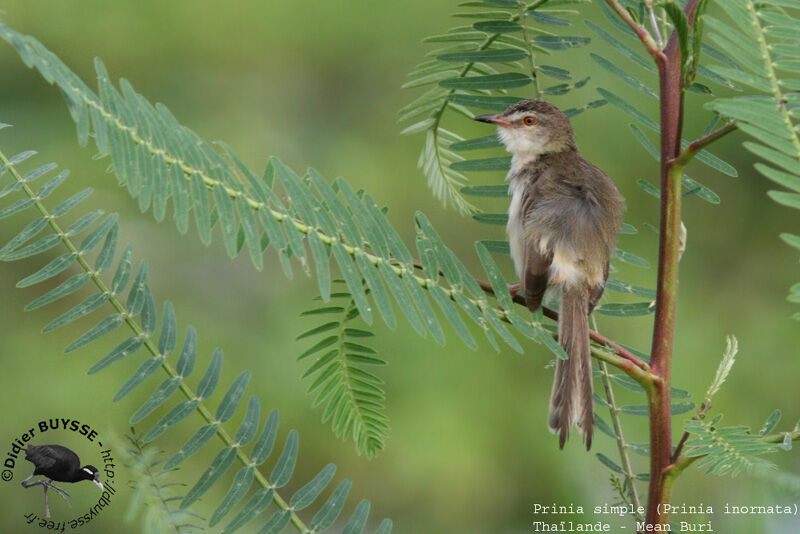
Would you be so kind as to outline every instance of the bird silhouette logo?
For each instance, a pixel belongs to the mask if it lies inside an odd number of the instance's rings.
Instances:
[[[71,496],[68,492],[54,484],[54,482],[74,483],[86,480],[91,481],[98,486],[101,492],[105,489],[99,479],[99,470],[91,465],[82,465],[78,455],[68,448],[60,445],[27,445],[24,458],[35,465],[34,473],[20,483],[25,488],[30,488],[36,486],[43,486],[45,506],[45,517],[49,519],[50,515],[48,503],[48,489],[52,489],[63,498],[71,508],[70,500]],[[29,482],[34,477],[42,475],[44,478]]]

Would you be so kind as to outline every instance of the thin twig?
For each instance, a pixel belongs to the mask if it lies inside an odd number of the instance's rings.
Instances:
[[[590,330],[590,338],[604,347],[592,347],[592,354],[600,360],[605,361],[618,368],[633,378],[649,391],[653,385],[660,382],[659,377],[650,372],[648,363],[625,349],[615,342],[596,332]],[[520,284],[513,284],[508,287],[514,303],[525,305],[524,297],[517,293]],[[494,295],[494,290],[490,283],[476,278],[476,282],[486,294]],[[510,322],[508,315],[509,310],[504,310],[500,308],[493,309],[500,319],[506,322]],[[558,321],[558,313],[542,306],[543,313],[546,317]],[[423,266],[419,259],[412,258],[412,264],[414,268],[422,270]],[[450,298],[454,298],[451,290],[443,289]],[[445,276],[440,268],[437,276]],[[426,279],[426,284],[436,280]],[[427,284],[422,286],[427,288]]]
[[[645,46],[650,54],[654,57],[656,61],[662,64],[666,62],[666,57],[658,44],[653,39],[646,28],[634,21],[630,14],[618,0],[606,0],[607,4],[611,7],[626,24],[634,31]]]
[[[649,371],[649,364],[614,341],[593,330],[590,330],[590,338],[601,345],[610,347],[623,358],[631,362],[640,368],[645,371]],[[511,284],[509,287],[513,302],[525,306],[526,302],[524,296],[518,293],[519,284]],[[489,282],[481,280],[476,280],[481,289],[488,294],[494,295],[494,290],[492,286]],[[543,315],[553,320],[558,321],[558,312],[542,306]],[[413,261],[418,262],[418,260]]]
[[[656,38],[657,43],[659,48],[663,48],[663,39],[659,29],[658,22],[654,11],[653,0],[648,0],[645,2],[648,12],[651,26]]]
[[[610,381],[610,376],[605,362],[601,361],[597,363],[600,370],[607,401],[609,405],[609,411],[613,429],[617,438],[617,444],[624,475],[627,482],[629,496],[633,509],[633,515],[637,520],[641,520],[640,513],[641,505],[635,484],[636,479],[632,469],[630,459],[619,418],[619,409],[616,404]]]
[[[681,438],[672,455],[671,462],[674,463],[678,460],[685,444],[685,443],[689,437],[689,432],[685,431]],[[697,412],[691,419],[695,420],[703,419],[706,413],[711,406],[709,400],[703,402]]]
[[[635,476],[631,467],[631,464],[619,417],[619,410],[616,403],[609,373],[605,362],[599,360],[598,365],[601,372],[601,376],[609,409],[610,417],[615,434],[617,438],[617,444],[624,475],[626,479],[628,487],[630,501],[633,507],[634,512],[634,516],[637,520],[641,520],[639,512],[641,506],[635,485]],[[592,324],[595,330],[598,330],[595,317],[591,317]]]
[[[761,437],[761,441],[768,443],[782,443],[785,439],[786,432],[779,433],[773,434]],[[800,440],[800,431],[796,430],[788,433],[793,441],[797,441]]]
[[[540,90],[539,83],[533,50],[533,46],[529,36],[526,17],[526,6],[521,2],[519,2],[519,20],[522,27],[523,38],[526,44],[528,56],[530,64],[531,76],[533,80],[534,90],[534,98],[540,98]]]
[[[682,151],[678,157],[670,161],[670,165],[685,165],[699,152],[705,147],[733,131],[737,129],[736,121],[732,121],[702,137],[692,142]]]
[[[685,431],[680,440],[673,453],[671,460],[672,463],[675,463],[680,456],[685,443],[689,437],[689,433]]]
[[[630,361],[644,370],[649,371],[649,364],[616,342],[594,330],[589,330],[590,338],[594,341],[602,345],[610,347],[625,359]],[[542,306],[543,314],[547,317],[556,321],[558,320],[558,312]]]

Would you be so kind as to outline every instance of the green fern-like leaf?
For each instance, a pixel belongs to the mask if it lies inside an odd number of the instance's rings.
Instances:
[[[507,5],[505,11],[475,4],[475,16],[493,24],[476,24],[471,29],[457,28],[450,33],[432,37],[429,42],[447,43],[447,47],[432,54],[440,63],[430,60],[409,76],[416,77],[409,85],[432,85],[428,93],[402,110],[400,117],[419,121],[409,128],[411,132],[425,130],[427,138],[421,161],[428,175],[443,173],[442,165],[434,165],[436,152],[431,141],[442,131],[447,141],[445,156],[450,170],[460,173],[507,170],[510,158],[501,156],[466,159],[465,155],[477,150],[495,149],[501,145],[495,135],[462,140],[459,135],[441,126],[442,116],[449,108],[471,118],[471,110],[501,111],[522,97],[509,95],[526,76],[512,70],[521,70],[522,64],[511,65],[512,72],[475,73],[472,69],[484,58],[498,59],[507,57],[507,50],[528,50],[528,56],[519,60],[535,58],[534,50],[543,53],[584,44],[588,39],[554,34],[537,26],[528,26],[527,22],[552,23],[551,14],[539,8],[549,7],[542,3],[526,4],[518,3],[515,11],[513,2]],[[605,89],[599,89],[602,99],[565,111],[570,117],[609,101],[651,129],[658,130],[657,124],[627,102],[626,97]],[[649,298],[648,302],[602,304],[597,313],[619,317],[643,315],[654,312],[654,292],[638,286],[637,292]],[[595,60],[624,83],[651,96],[658,93],[650,87],[652,80],[640,81],[637,74],[594,53]],[[533,70],[566,82],[538,90],[541,94],[556,95],[586,85],[588,78],[569,83],[573,75],[563,69],[539,68],[533,60]],[[458,192],[472,202],[474,197],[501,197],[507,194],[503,185],[462,186]],[[687,196],[695,195],[711,203],[719,203],[719,197],[706,186],[686,175],[684,182]],[[591,23],[589,28],[631,57],[639,59],[639,55],[607,31]],[[700,157],[703,162],[723,173],[736,176],[736,169],[705,150]],[[472,215],[475,220],[492,225],[505,225],[508,217],[503,213],[477,213]],[[645,268],[650,267],[647,261],[620,249],[615,254],[615,261]],[[635,294],[631,285],[614,278],[609,285],[610,289],[624,293]],[[658,159],[658,151],[639,129],[634,125],[638,140]],[[482,45],[480,32],[474,31],[493,27],[497,32],[490,43]],[[493,240],[491,251],[501,253],[508,251],[507,243]],[[456,323],[456,330],[468,346],[473,342]],[[652,73],[656,70],[648,60],[642,59],[639,63]],[[451,77],[434,78],[429,76],[437,69]],[[452,65],[459,62],[463,68],[452,78]],[[636,229],[627,223],[623,233],[636,233]],[[555,27],[569,27],[561,18]],[[442,180],[431,180],[443,189],[445,185]],[[440,99],[445,99],[442,107],[434,106]],[[490,66],[500,67],[501,63],[489,61]],[[508,37],[518,39],[512,45]]]
[[[370,196],[357,194],[341,179],[332,185],[313,170],[301,178],[276,159],[271,159],[263,179],[255,176],[230,149],[224,158],[188,129],[180,125],[164,106],[152,106],[123,80],[121,95],[109,82],[104,65],[96,61],[101,96],[97,96],[36,40],[22,35],[5,26],[0,26],[0,35],[13,43],[24,59],[62,89],[79,128],[79,140],[89,116],[100,154],[109,154],[119,182],[140,199],[145,176],[151,176],[153,190],[164,190],[165,200],[172,199],[178,228],[183,230],[192,210],[202,242],[210,242],[212,229],[219,223],[228,252],[234,254],[246,245],[252,253],[261,253],[265,242],[277,253],[288,276],[292,274],[291,256],[300,262],[307,273],[314,262],[323,299],[330,293],[330,263],[335,260],[362,317],[369,324],[376,308],[390,327],[396,325],[392,308],[383,297],[388,292],[412,325],[420,334],[430,331],[438,342],[444,343],[443,332],[430,300],[446,308],[448,321],[455,322],[464,338],[460,318],[452,313],[454,300],[485,328],[486,323],[497,324],[514,311],[501,312],[487,305],[485,296],[476,284],[470,284],[471,296],[464,295],[462,286],[448,287],[438,279],[419,275],[415,270],[411,254]],[[65,256],[38,276],[45,276],[68,265],[71,257]],[[284,202],[273,187],[282,187],[292,201]],[[376,307],[367,300],[366,290],[376,301]],[[237,239],[237,228],[242,228],[243,239]],[[425,290],[436,287],[434,298]],[[154,204],[142,201],[143,208]],[[253,263],[260,266],[260,255]],[[494,318],[480,319],[493,313]],[[40,231],[37,226],[27,231]]]
[[[265,523],[279,530],[290,523],[300,532],[307,532],[310,528],[278,491],[292,479],[298,456],[299,440],[296,431],[290,431],[282,453],[268,477],[258,469],[271,455],[277,432],[277,412],[273,412],[249,454],[243,449],[256,437],[261,407],[257,398],[249,397],[246,415],[233,436],[224,425],[238,412],[250,377],[249,371],[243,372],[227,387],[213,412],[208,404],[219,387],[223,361],[222,350],[215,350],[205,371],[194,387],[188,381],[197,360],[197,337],[195,329],[188,326],[178,360],[174,367],[169,358],[177,347],[176,317],[172,304],[165,302],[159,337],[155,299],[148,284],[149,264],[144,260],[134,268],[131,244],[121,252],[110,285],[103,276],[112,266],[117,255],[119,229],[115,214],[92,227],[102,217],[96,212],[77,217],[76,221],[64,228],[62,218],[88,198],[88,193],[77,194],[50,211],[42,200],[65,180],[67,173],[61,173],[34,191],[34,183],[56,167],[49,166],[24,174],[17,167],[33,154],[27,153],[9,158],[0,151],[2,170],[12,178],[2,196],[20,192],[29,202],[14,201],[10,206],[24,206],[16,211],[36,210],[35,218],[3,247],[3,259],[7,261],[40,254],[53,247],[33,247],[30,253],[20,254],[45,229],[50,233],[39,240],[55,241],[68,251],[17,283],[21,287],[29,287],[60,276],[68,269],[77,267],[81,271],[33,301],[27,308],[41,307],[72,295],[90,283],[97,291],[49,323],[44,331],[66,326],[81,318],[95,317],[103,310],[108,314],[66,348],[72,350],[89,344],[125,325],[128,337],[88,370],[94,374],[143,349],[148,355],[138,369],[121,386],[113,400],[118,401],[152,381],[158,370],[167,375],[132,416],[131,422],[143,422],[155,410],[171,401],[180,391],[185,400],[180,401],[136,442],[149,443],[191,415],[198,414],[204,422],[180,449],[163,462],[162,470],[170,471],[199,451],[216,435],[225,444],[209,466],[181,499],[178,509],[169,508],[149,519],[161,521],[167,518],[180,528],[187,527],[186,518],[199,518],[186,510],[226,475],[236,461],[241,465],[226,496],[213,513],[210,522],[212,526],[221,521],[241,500],[255,482],[262,487],[252,499],[259,499],[257,510],[249,500],[225,530],[231,532],[253,519],[272,502],[277,509]],[[306,488],[298,499],[308,507],[330,481],[331,467],[323,469],[324,475],[313,480],[313,490]],[[330,519],[330,524],[315,530],[320,533],[329,527],[342,511],[346,491],[335,495],[333,510],[326,504],[319,513]],[[355,510],[350,520],[354,532],[362,532],[366,515],[363,501]],[[89,253],[100,247],[93,267],[89,262]],[[386,520],[378,530],[388,534],[392,523]],[[79,244],[76,239],[82,232],[89,232]],[[146,466],[153,467],[148,452]]]
[[[352,438],[356,445],[356,450],[370,458],[376,456],[385,446],[385,441],[389,431],[388,419],[385,413],[385,392],[382,387],[383,380],[365,368],[385,365],[386,361],[373,349],[364,344],[366,339],[375,336],[371,331],[352,326],[360,315],[351,294],[344,292],[331,295],[335,304],[309,310],[302,315],[322,318],[324,323],[314,327],[301,334],[298,339],[310,338],[316,340],[313,346],[298,356],[300,360],[313,357],[303,377],[313,379],[308,392],[316,394],[312,405],[323,407],[323,422],[330,420],[332,428],[337,437]]]
[[[719,4],[726,15],[725,20],[709,15],[703,17],[711,39],[721,46],[735,52],[735,59],[708,66],[712,72],[729,78],[747,87],[747,94],[731,98],[719,98],[707,104],[708,108],[731,120],[752,139],[742,143],[745,148],[766,162],[754,164],[757,171],[785,189],[769,191],[768,195],[779,204],[800,210],[800,134],[798,130],[797,111],[800,107],[800,59],[797,44],[797,29],[800,25],[796,10],[789,9],[792,5],[780,0],[755,1],[751,0],[733,0]],[[788,233],[780,235],[791,246],[800,249],[800,238]],[[789,301],[800,302],[800,283],[790,289]],[[752,47],[742,47],[740,43],[752,43]],[[794,316],[800,321],[800,313]]]
[[[181,495],[175,495],[175,488],[184,484],[172,481],[177,470],[162,470],[163,459],[160,452],[156,447],[144,445],[132,427],[130,435],[125,435],[128,444],[122,443],[118,449],[123,451],[123,461],[133,475],[131,483],[132,494],[124,518],[126,522],[139,521],[143,533],[147,534],[155,532],[166,533],[174,533],[193,532],[204,528],[197,523],[206,521],[203,517],[189,510],[176,507],[173,503],[181,499]]]
[[[634,137],[657,162],[660,158],[660,153],[644,131],[660,132],[656,121],[632,104],[625,91],[631,88],[652,98],[657,98],[655,65],[635,50],[633,42],[637,39],[624,24],[620,25],[620,20],[601,2],[602,11],[615,29],[609,30],[587,20],[586,25],[593,33],[609,44],[621,55],[631,62],[613,61],[595,53],[591,54],[592,59],[612,76],[604,84],[619,80],[623,85],[596,88],[598,93],[607,101],[635,121],[630,126]],[[684,25],[686,21],[681,8],[674,3],[663,3],[667,7],[665,14],[678,26],[683,56],[686,60],[682,66],[686,82],[681,86],[695,91],[697,86],[691,86],[689,80],[694,78],[695,71],[709,81],[730,88],[735,87],[726,76],[719,75],[701,65],[696,64],[695,58],[699,59],[701,49],[723,61],[731,61],[725,53],[707,45],[701,46],[702,30],[690,33]],[[685,175],[683,181],[686,196],[694,195],[713,204],[719,204],[720,199],[710,188]],[[704,150],[697,154],[697,160],[726,175],[735,177],[739,174],[734,167],[708,151]],[[659,197],[658,189],[644,181],[640,183],[649,193]],[[681,146],[686,147],[690,142],[684,139]],[[697,91],[709,97],[708,91]]]
[[[395,325],[395,315],[387,294],[419,334],[429,332],[438,343],[445,343],[444,332],[436,308],[470,348],[477,344],[463,317],[476,324],[494,347],[496,334],[517,351],[523,350],[504,324],[509,322],[519,334],[534,340],[543,339],[545,346],[561,358],[563,352],[538,322],[524,317],[516,307],[499,309],[488,300],[486,293],[422,215],[417,215],[419,270],[412,255],[369,194],[357,193],[341,178],[331,184],[313,170],[301,177],[272,157],[262,178],[254,175],[227,146],[223,155],[178,122],[163,105],[153,106],[123,79],[120,93],[110,82],[104,65],[97,60],[99,97],[41,43],[0,23],[0,36],[12,43],[24,61],[61,89],[78,128],[79,142],[94,138],[100,155],[108,155],[119,182],[159,219],[162,205],[172,199],[177,227],[185,232],[192,212],[202,241],[208,243],[215,227],[219,225],[227,253],[236,254],[246,246],[256,267],[261,265],[260,255],[269,247],[276,252],[287,275],[292,276],[294,261],[299,261],[304,271],[310,273],[313,262],[323,299],[330,293],[330,265],[334,259],[362,318],[370,325],[376,309],[390,328]],[[36,276],[45,276],[72,261],[68,254]],[[154,329],[152,298],[144,297],[147,326]],[[116,358],[138,343],[132,338],[110,358]],[[35,221],[26,232],[38,232],[43,221]],[[141,370],[148,372],[156,368],[154,361]],[[127,269],[119,282],[127,281]]]
[[[399,111],[399,121],[412,123],[403,130],[403,134],[425,133],[425,139],[418,164],[428,180],[428,186],[445,207],[451,206],[463,214],[473,214],[479,209],[465,197],[462,190],[469,180],[464,172],[482,170],[507,170],[509,161],[500,158],[490,167],[480,165],[474,160],[468,160],[459,152],[466,146],[479,147],[475,140],[467,140],[444,126],[445,116],[452,114],[472,119],[475,110],[503,111],[510,104],[527,97],[508,95],[513,90],[519,94],[533,84],[533,95],[562,95],[585,84],[586,79],[571,83],[561,83],[539,89],[539,74],[562,81],[571,79],[571,74],[562,68],[538,64],[538,57],[548,55],[552,52],[584,45],[589,38],[555,34],[552,30],[572,26],[571,22],[559,15],[573,13],[567,10],[547,11],[544,7],[545,2],[525,2],[521,0],[511,0],[507,2],[474,2],[463,4],[469,11],[454,14],[456,18],[475,20],[470,26],[457,26],[444,34],[428,37],[423,41],[440,46],[427,55],[432,58],[419,65],[410,73],[405,88],[426,87],[426,92]],[[570,110],[574,114],[588,107]],[[489,146],[481,143],[480,149]]]
[[[271,247],[277,254],[287,276],[292,277],[294,260],[309,274],[313,263],[323,300],[331,299],[331,259],[335,260],[358,314],[369,324],[376,310],[390,327],[396,326],[393,302],[421,336],[429,332],[438,343],[446,341],[436,308],[464,343],[473,348],[478,345],[463,316],[467,316],[497,349],[496,334],[517,351],[524,350],[511,330],[542,344],[558,358],[567,357],[552,328],[541,323],[541,316],[525,317],[511,301],[507,284],[488,252],[507,252],[506,242],[482,243],[477,249],[491,281],[491,291],[480,285],[443,241],[424,215],[416,214],[417,261],[369,195],[355,191],[341,178],[331,184],[313,170],[301,178],[275,158],[270,159],[262,179],[254,175],[223,142],[224,154],[219,154],[188,129],[180,125],[163,106],[152,106],[123,79],[120,93],[110,83],[103,64],[97,61],[100,95],[96,95],[36,40],[0,25],[0,35],[11,41],[25,60],[62,89],[78,126],[79,141],[89,121],[100,155],[108,155],[120,183],[160,220],[163,206],[172,198],[177,228],[185,233],[192,211],[202,242],[210,243],[213,230],[219,225],[226,251],[233,256],[246,247],[256,268],[261,267],[261,254]],[[154,298],[142,285],[147,279],[147,267],[133,267],[131,248],[127,248],[120,263],[112,285],[123,289],[136,277],[130,301],[141,314],[141,334],[135,332],[90,369],[94,373],[144,346],[151,350],[146,338],[157,330]],[[198,396],[179,402],[146,432],[144,439],[150,441],[196,411],[203,413],[205,399],[214,392],[222,358],[221,352],[215,353],[198,387]],[[178,369],[185,368],[163,381],[134,415],[136,421],[143,419],[172,395],[180,377],[188,376],[195,362],[182,356],[194,351],[195,335],[188,329]],[[211,466],[188,493],[187,503],[202,496],[236,460],[230,445],[219,451]],[[483,74],[483,79],[454,84],[465,105],[497,105],[498,95],[487,95],[465,88],[474,82],[487,87],[517,82],[510,76]],[[167,467],[177,466],[224,430],[209,417],[181,449],[167,460]],[[251,476],[263,485],[267,479],[245,466],[238,471],[227,497],[210,519],[218,522],[243,496]],[[278,498],[264,488],[245,504],[233,525],[241,525]],[[117,397],[122,398],[157,371],[161,359],[157,351],[121,389]],[[583,39],[536,39],[545,50],[582,44]],[[268,521],[269,528],[281,528],[290,521],[297,525],[294,516],[279,505],[280,511]],[[629,253],[618,250],[616,259],[646,268],[649,263]],[[459,142],[459,151],[492,145],[484,138]],[[497,161],[466,160],[467,168],[500,168]],[[170,319],[164,325],[166,346],[172,346],[173,330]],[[571,79],[569,73],[550,67],[549,73],[558,80]],[[550,89],[556,93],[585,84],[586,79]],[[593,354],[601,359],[614,357],[604,347],[593,347]],[[566,112],[571,115],[605,103],[597,101]],[[285,467],[292,466],[293,441],[288,441]],[[630,314],[624,306],[611,306],[605,310],[618,315]],[[97,261],[108,270],[113,250]],[[360,505],[351,523],[357,526],[365,509]],[[621,283],[625,293],[641,294],[642,290]],[[68,289],[81,287],[82,279],[65,282]],[[626,224],[625,233],[636,233],[636,229]],[[27,232],[37,232],[38,221]],[[330,520],[323,514],[320,525]],[[112,229],[114,247],[117,233]]]
[[[694,436],[685,442],[686,450],[684,454],[690,458],[701,457],[697,462],[698,467],[706,467],[706,472],[711,474],[736,476],[744,470],[748,470],[758,467],[773,469],[775,465],[760,456],[777,451],[777,446],[763,441],[760,436],[751,434],[749,427],[744,426],[726,427],[718,427],[719,422],[722,418],[721,413],[708,422],[698,419],[689,419],[684,423],[684,427],[687,432]]]

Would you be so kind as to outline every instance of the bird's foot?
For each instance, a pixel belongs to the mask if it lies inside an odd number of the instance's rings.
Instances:
[[[33,482],[27,483],[22,483],[23,487],[28,488],[41,485],[42,486],[47,486],[47,483],[43,480],[38,480]]]
[[[46,484],[46,485],[51,488],[55,490],[67,503],[71,507],[70,499],[72,497],[69,493],[57,486],[51,481]]]

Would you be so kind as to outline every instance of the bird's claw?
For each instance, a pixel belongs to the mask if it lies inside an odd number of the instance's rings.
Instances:
[[[70,500],[71,496],[68,492],[57,486],[52,481],[44,480],[38,480],[31,483],[27,483],[27,479],[22,482],[23,487],[28,488],[39,485],[43,486],[43,490],[45,501],[45,519],[49,519],[50,515],[47,494],[47,490],[50,488],[54,489],[67,503],[71,509],[71,504]]]
[[[71,498],[71,496],[68,492],[57,486],[53,483],[51,481],[48,485],[48,486],[57,491],[58,495],[59,493],[69,505],[71,508],[71,502],[70,504],[69,498]]]

